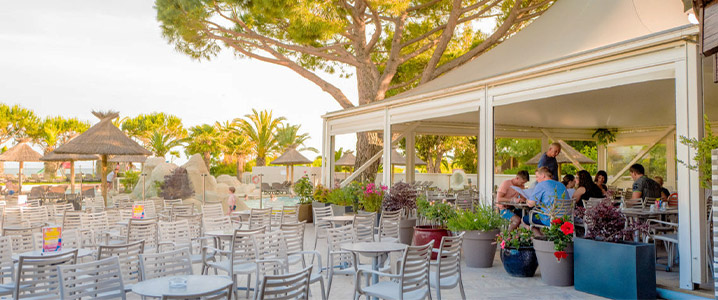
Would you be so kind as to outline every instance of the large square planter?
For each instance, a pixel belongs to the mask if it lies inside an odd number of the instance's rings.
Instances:
[[[655,249],[653,244],[637,243],[611,243],[579,238],[574,238],[574,284],[576,290],[604,297],[615,299],[656,299]]]
[[[331,206],[333,210],[334,216],[340,216],[344,215],[348,213],[352,213],[353,211],[353,207],[351,206],[343,206],[332,204],[331,205]]]

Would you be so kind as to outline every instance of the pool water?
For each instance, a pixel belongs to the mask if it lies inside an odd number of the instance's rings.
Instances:
[[[262,202],[262,207],[265,208],[273,207],[280,208],[283,206],[291,206],[296,205],[300,202],[298,197],[278,197],[271,199],[268,197],[263,197]],[[250,208],[260,208],[260,204],[259,199],[250,199],[245,202]]]

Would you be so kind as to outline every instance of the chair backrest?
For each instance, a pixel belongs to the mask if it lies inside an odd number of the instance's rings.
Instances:
[[[181,221],[170,222],[166,222],[162,221],[158,223],[158,237],[160,242],[171,242],[175,244],[179,247],[189,247],[191,244],[191,232],[188,220],[179,220]]]
[[[277,224],[281,224],[282,220],[283,212],[281,208],[273,207],[271,209],[271,223],[277,225]]]
[[[332,227],[332,223],[324,219],[333,216],[333,210],[329,205],[324,207],[313,207],[313,216],[315,228],[315,233],[321,230],[325,230]]]
[[[173,251],[149,254],[140,254],[140,265],[142,280],[146,280],[161,277],[180,275],[192,275],[192,262],[190,256],[189,248],[182,248]]]
[[[72,203],[67,203],[63,204],[56,204],[55,207],[55,213],[58,215],[66,213],[64,212],[75,211]]]
[[[225,215],[221,203],[209,203],[202,205],[202,216],[205,218],[210,218],[221,217]]]
[[[90,228],[98,232],[105,231],[109,230],[110,226],[108,218],[107,213],[103,211],[104,212],[92,213],[86,213],[81,215],[81,224],[82,228]]]
[[[342,227],[335,228],[331,228],[327,229],[328,253],[332,260],[334,265],[339,265],[344,264],[351,265],[353,262],[351,253],[341,249],[341,244],[352,243],[354,239],[353,228],[351,225],[342,226]]]
[[[157,216],[157,211],[155,201],[151,200],[147,200],[143,201],[135,201],[134,204],[139,205],[144,205],[144,208],[145,218],[156,218]]]
[[[129,219],[129,223],[127,229],[126,243],[130,243],[138,241],[145,241],[144,245],[145,249],[156,249],[158,245],[158,228],[156,219]]]
[[[573,211],[575,203],[574,199],[554,199],[553,203],[551,206],[543,208],[543,212],[547,215],[552,219],[561,217],[565,215],[569,215],[569,216],[573,215]]]
[[[182,199],[166,199],[164,200],[163,201],[163,208],[166,209],[170,209],[173,205],[178,204],[182,204]]]
[[[78,264],[70,265],[63,265],[56,267],[59,274],[59,282],[62,300],[99,299],[126,299],[125,292],[119,261],[117,257],[111,257],[105,259]]]
[[[650,205],[655,205],[655,202],[661,198],[649,197],[645,197],[644,200],[644,207],[650,207]],[[656,209],[659,209],[659,207],[656,207]]]
[[[219,217],[206,217],[202,219],[203,228],[204,232],[217,231],[227,230],[233,228],[232,222],[230,216],[223,216]]]
[[[312,265],[296,273],[290,273],[282,275],[266,275],[262,280],[257,299],[308,299],[309,293],[309,286],[312,268]]]
[[[457,209],[462,210],[471,210],[473,207],[473,198],[470,191],[466,190],[467,191],[460,191],[457,195],[457,197],[455,201],[455,205]]]
[[[418,290],[425,289],[427,295],[429,292],[429,269],[433,243],[433,240],[427,244],[419,246],[410,246],[405,250],[401,264],[399,274],[401,275],[400,282],[401,289],[404,294]],[[425,298],[423,297],[416,297],[419,298]]]
[[[27,203],[27,207],[37,208],[41,206],[41,199],[28,199],[26,203]]]
[[[57,267],[61,265],[71,265],[76,263],[77,259],[77,249],[71,251],[53,255],[33,256],[20,256],[18,264],[17,277],[15,281],[15,287],[13,295],[13,299],[32,298],[37,298],[56,299],[60,298],[58,271]]]
[[[190,233],[190,237],[193,239],[198,238],[202,236],[202,232],[203,216],[200,214],[193,214],[191,215],[177,215],[175,221],[187,221],[189,226]]]
[[[305,222],[299,223],[284,223],[280,225],[280,230],[284,235],[284,237],[288,253],[294,253],[299,252],[304,250],[304,242]]]
[[[233,283],[229,283],[225,286],[205,293],[192,295],[189,299],[214,300],[230,300],[232,295]],[[186,296],[179,296],[163,295],[161,299],[164,300],[186,300],[189,298]]]
[[[286,206],[286,205],[282,207],[282,219],[280,224],[287,223],[297,223],[298,221],[298,213],[299,207],[298,205]]]
[[[132,243],[117,245],[100,245],[98,248],[97,260],[99,260],[111,257],[118,257],[123,281],[125,284],[129,284],[139,282],[141,278],[139,255],[144,253],[144,241],[140,241]]]
[[[263,209],[258,209],[252,208],[250,213],[249,224],[249,228],[252,229],[263,227],[266,227],[268,231],[271,227],[271,216],[272,210],[271,208]]]
[[[0,236],[0,282],[8,283],[15,281],[15,269],[14,262],[12,258],[13,249],[12,248],[12,241],[11,237],[7,236]]]
[[[597,198],[591,197],[587,200],[583,200],[582,199],[584,208],[588,209],[593,207],[597,205],[603,201],[607,200],[607,198]]]
[[[35,240],[34,233],[36,230],[36,228],[3,228],[3,236],[7,236],[11,238],[11,245],[13,253],[21,253],[35,250]]]
[[[4,212],[3,219],[3,226],[19,226],[22,224],[21,211],[21,207],[6,207]]]
[[[623,202],[623,207],[626,208],[636,208],[640,209],[644,208],[644,202],[642,198],[638,198],[634,199],[624,199]]]
[[[23,223],[29,226],[45,226],[48,222],[48,210],[46,206],[42,206],[38,207],[23,207],[21,210],[21,218]]]
[[[170,214],[171,220],[175,220],[177,215],[190,215],[194,214],[194,204],[173,204],[170,210]]]
[[[255,245],[252,236],[258,234],[262,234],[265,232],[265,228],[260,228],[247,230],[235,229],[232,240],[230,258],[234,263],[234,265],[254,262],[256,259]]]
[[[354,238],[354,242],[374,242],[374,227],[376,223],[376,213],[369,213],[367,214],[358,214],[354,215],[353,228]]]
[[[461,263],[461,251],[464,232],[455,236],[444,236],[441,241],[437,258],[436,276],[437,276],[439,280],[446,279],[456,276],[460,276],[461,271],[460,267]]]
[[[119,209],[125,209],[132,208],[132,201],[129,195],[119,195],[112,198],[114,203],[115,207]]]
[[[400,224],[402,212],[401,210],[393,211],[388,211],[384,210],[381,215],[380,220],[379,233],[378,237],[380,242],[382,238],[387,237],[398,239],[400,230]]]
[[[255,247],[255,257],[258,262],[263,260],[270,261],[278,260],[283,263],[272,262],[258,263],[257,269],[260,274],[273,274],[282,273],[285,269],[288,270],[287,250],[282,231],[271,231],[263,234],[256,234],[252,235]]]

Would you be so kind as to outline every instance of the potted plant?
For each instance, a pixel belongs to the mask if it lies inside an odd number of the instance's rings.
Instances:
[[[562,217],[553,219],[549,227],[542,228],[543,237],[534,237],[533,244],[541,271],[541,275],[542,281],[548,285],[555,286],[568,286],[573,285],[574,272],[573,259],[573,241],[574,225],[569,214]]]
[[[431,201],[427,201],[424,195],[422,195],[417,197],[417,212],[424,220],[424,225],[418,225],[414,227],[413,243],[416,245],[422,245],[427,243],[432,240],[434,241],[434,248],[439,248],[443,236],[449,236],[450,233],[446,226],[446,221],[454,217],[457,212],[453,206],[445,201],[439,202]],[[436,259],[436,253],[432,253],[432,259]]]
[[[417,207],[416,198],[416,190],[408,184],[403,182],[398,182],[392,186],[388,193],[385,193],[383,202],[382,209],[386,211],[402,211],[402,218],[400,221],[400,229],[399,238],[400,242],[407,245],[411,245],[414,232],[414,227],[416,224],[416,211]]]
[[[538,263],[532,243],[533,232],[526,228],[518,228],[511,231],[504,231],[497,236],[497,242],[501,245],[500,255],[503,266],[507,273],[514,277],[534,277]]]
[[[325,207],[327,204],[327,197],[330,191],[330,190],[324,187],[320,184],[315,187],[314,188],[312,196],[313,200],[312,203],[312,207]]]
[[[351,189],[346,187],[344,188],[340,188],[334,189],[329,192],[327,196],[327,201],[332,207],[334,215],[343,215],[348,212],[352,212],[354,201],[354,191]]]
[[[387,187],[381,184],[367,183],[369,184],[362,185],[362,187],[359,199],[359,204],[362,208],[363,211],[370,213],[377,213],[377,227],[381,217],[381,213],[382,203],[384,196]]]
[[[627,223],[625,215],[608,200],[586,210],[577,209],[577,217],[582,218],[587,228],[586,238],[574,238],[574,289],[608,298],[621,299],[656,299],[655,248],[653,244],[632,242],[636,233],[647,234],[648,225],[631,222]]]
[[[311,223],[313,218],[312,205],[311,205],[313,198],[313,186],[309,179],[307,175],[305,175],[297,181],[294,185],[293,189],[299,200],[298,220],[308,222],[306,223]]]
[[[498,212],[488,205],[480,205],[475,207],[475,212],[468,210],[463,210],[458,212],[452,217],[447,220],[447,226],[452,232],[464,231],[464,238],[463,247],[467,267],[484,268],[488,268],[492,267],[496,252],[496,245],[495,241],[497,236],[500,232],[500,228],[507,223]]]

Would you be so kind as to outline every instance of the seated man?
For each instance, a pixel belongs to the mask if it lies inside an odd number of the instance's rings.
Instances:
[[[644,175],[645,171],[644,167],[640,164],[633,164],[629,169],[630,175],[634,182],[632,188],[633,193],[631,199],[635,199],[648,197],[660,199],[661,197],[661,186],[657,182],[650,178]]]
[[[515,178],[510,179],[503,181],[497,190],[497,205],[503,218],[510,220],[510,223],[508,229],[511,230],[515,229],[521,224],[521,219],[519,216],[521,213],[520,209],[516,209],[510,205],[511,203],[524,202],[526,199],[521,196],[518,191],[512,188],[513,187],[524,188],[524,184],[529,181],[529,175],[527,171],[523,170],[518,172]]]
[[[561,182],[551,179],[552,177],[551,171],[545,167],[541,167],[536,172],[536,181],[538,182],[532,194],[527,202],[528,206],[533,207],[537,206],[550,207],[553,203],[555,199],[565,199],[568,197],[565,186]],[[530,221],[534,224],[549,226],[550,224],[550,220],[549,216],[542,214],[533,214],[533,219],[529,221],[529,215],[525,215],[523,219],[524,224],[531,225]],[[541,234],[538,228],[534,228],[534,233],[538,235]]]

